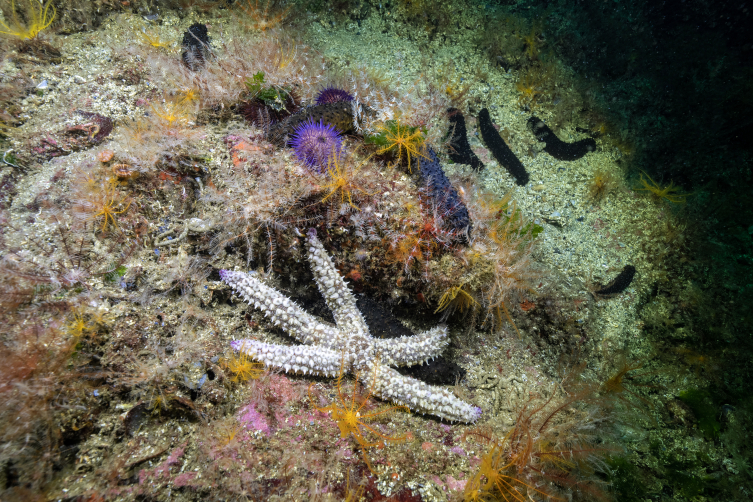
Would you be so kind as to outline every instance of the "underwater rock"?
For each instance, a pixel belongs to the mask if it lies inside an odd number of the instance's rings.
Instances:
[[[588,153],[596,150],[596,144],[593,138],[589,138],[570,143],[563,142],[554,133],[543,121],[533,116],[526,122],[529,128],[539,141],[546,144],[544,151],[553,157],[559,160],[570,161],[576,160]]]
[[[39,138],[37,142],[31,145],[29,150],[35,161],[44,162],[52,158],[64,156],[74,152],[90,148],[100,143],[113,131],[113,121],[108,117],[95,113],[78,110],[76,113],[87,119],[84,123],[69,126],[62,130],[45,134]]]
[[[416,335],[412,331],[403,325],[392,313],[379,302],[366,296],[360,295],[357,299],[356,304],[370,330],[371,335],[378,338],[396,338]],[[400,373],[416,378],[432,385],[451,385],[465,377],[465,369],[451,361],[443,354],[434,359],[426,362],[422,365],[416,365],[409,367],[397,368]]]
[[[472,224],[468,211],[457,191],[451,184],[443,170],[436,154],[431,147],[427,146],[420,157],[418,157],[420,167],[418,174],[421,183],[427,187],[429,195],[444,219],[444,227],[456,232],[461,243],[467,244],[470,239]]]
[[[515,155],[502,138],[494,127],[489,114],[488,109],[484,108],[479,112],[479,128],[484,142],[496,159],[515,179],[518,185],[523,186],[527,184],[529,180],[529,175],[522,163]]]
[[[315,100],[317,105],[341,102],[350,102],[355,98],[345,90],[334,87],[326,87],[319,92]]]
[[[238,105],[238,112],[243,116],[246,121],[263,129],[281,121],[293,114],[299,111],[301,102],[295,90],[286,90],[279,95],[283,98],[283,102],[277,106],[270,106],[261,99],[255,98],[240,101]]]
[[[596,294],[601,295],[610,295],[623,292],[631,283],[636,272],[635,266],[630,265],[626,265],[617,277],[602,289],[595,291]]]
[[[90,121],[83,126],[89,128],[89,134],[91,142],[95,144],[99,143],[111,133],[113,129],[113,121],[108,117],[95,113],[78,110],[77,113]]]
[[[203,67],[210,52],[210,40],[206,25],[201,23],[193,23],[184,34],[182,45],[182,52],[181,56],[184,63],[190,70],[195,71]]]
[[[310,120],[316,123],[321,122],[332,126],[342,134],[354,133],[355,129],[352,103],[345,101],[315,105],[305,107],[297,113],[270,127],[268,134],[269,141],[278,146],[283,146],[288,144],[293,133],[301,124]],[[375,114],[374,110],[364,105],[360,105],[362,115],[371,115]]]
[[[456,108],[449,108],[447,111],[450,124],[450,129],[448,133],[452,133],[448,148],[448,154],[451,160],[457,163],[471,165],[472,168],[479,171],[485,167],[482,161],[476,155],[471,148],[467,138],[467,130],[463,114]]]

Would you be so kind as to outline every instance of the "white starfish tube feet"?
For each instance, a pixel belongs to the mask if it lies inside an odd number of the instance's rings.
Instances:
[[[220,271],[220,277],[250,304],[259,309],[276,324],[305,345],[301,346],[284,346],[252,340],[239,340],[230,343],[234,350],[241,350],[267,366],[290,372],[308,373],[325,376],[335,376],[341,371],[356,374],[375,395],[407,406],[413,410],[431,414],[453,421],[474,422],[481,416],[481,409],[459,399],[448,390],[400,374],[389,366],[421,364],[439,355],[448,344],[446,327],[440,326],[414,336],[391,339],[375,339],[370,335],[368,327],[356,306],[356,299],[343,280],[312,228],[307,235],[308,257],[317,285],[336,321],[336,326],[324,322],[304,311],[301,307],[278,291],[264,284],[252,274],[224,270]]]

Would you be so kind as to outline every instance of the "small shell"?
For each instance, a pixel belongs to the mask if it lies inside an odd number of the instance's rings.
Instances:
[[[104,149],[97,153],[97,158],[100,162],[105,163],[109,162],[110,161],[114,158],[115,152],[112,150],[108,149]]]
[[[122,163],[117,163],[112,166],[112,171],[115,176],[122,179],[129,179],[134,177],[138,174],[136,170],[131,167],[130,165]]]

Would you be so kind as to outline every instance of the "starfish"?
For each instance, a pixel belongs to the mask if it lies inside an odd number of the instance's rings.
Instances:
[[[303,344],[296,346],[285,346],[247,339],[230,342],[233,349],[240,351],[270,367],[290,372],[334,377],[341,373],[356,374],[373,395],[408,407],[413,410],[431,414],[451,421],[474,422],[480,417],[481,409],[461,400],[448,390],[402,375],[390,366],[398,366],[419,364],[439,355],[448,344],[446,326],[439,326],[416,335],[389,339],[376,339],[370,335],[368,326],[356,306],[356,299],[345,283],[316,235],[316,230],[310,229],[307,236],[308,257],[317,285],[334,317],[335,326],[308,313],[280,292],[266,285],[251,274],[236,271],[220,270],[220,277],[242,297]]]

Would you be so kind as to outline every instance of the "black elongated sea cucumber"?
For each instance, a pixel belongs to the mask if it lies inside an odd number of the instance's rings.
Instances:
[[[204,66],[206,60],[210,53],[210,39],[208,35],[207,25],[200,23],[193,23],[184,34],[182,42],[182,52],[181,56],[184,63],[190,70],[195,71]]]
[[[623,292],[631,283],[636,272],[635,266],[630,265],[626,265],[617,277],[602,289],[595,291],[596,294],[601,295],[610,295]]]
[[[443,170],[436,154],[431,147],[426,146],[418,158],[420,163],[419,176],[422,183],[427,187],[431,198],[443,215],[445,227],[457,232],[461,242],[467,243],[471,237],[472,223],[467,208],[461,199],[457,191],[451,184]]]
[[[479,128],[484,142],[496,159],[515,178],[517,185],[524,186],[529,182],[529,175],[525,168],[521,162],[507,145],[493,125],[488,109],[484,108],[479,112]]]
[[[463,114],[456,108],[449,108],[447,111],[450,124],[451,137],[448,148],[448,154],[451,160],[457,163],[471,165],[472,168],[479,171],[485,167],[483,163],[476,155],[471,148],[467,138],[467,130]]]
[[[545,143],[544,151],[553,157],[559,160],[570,161],[576,160],[593,151],[596,149],[596,142],[591,138],[581,140],[571,143],[567,143],[560,140],[548,126],[541,120],[533,115],[527,122],[529,128],[539,141]]]

